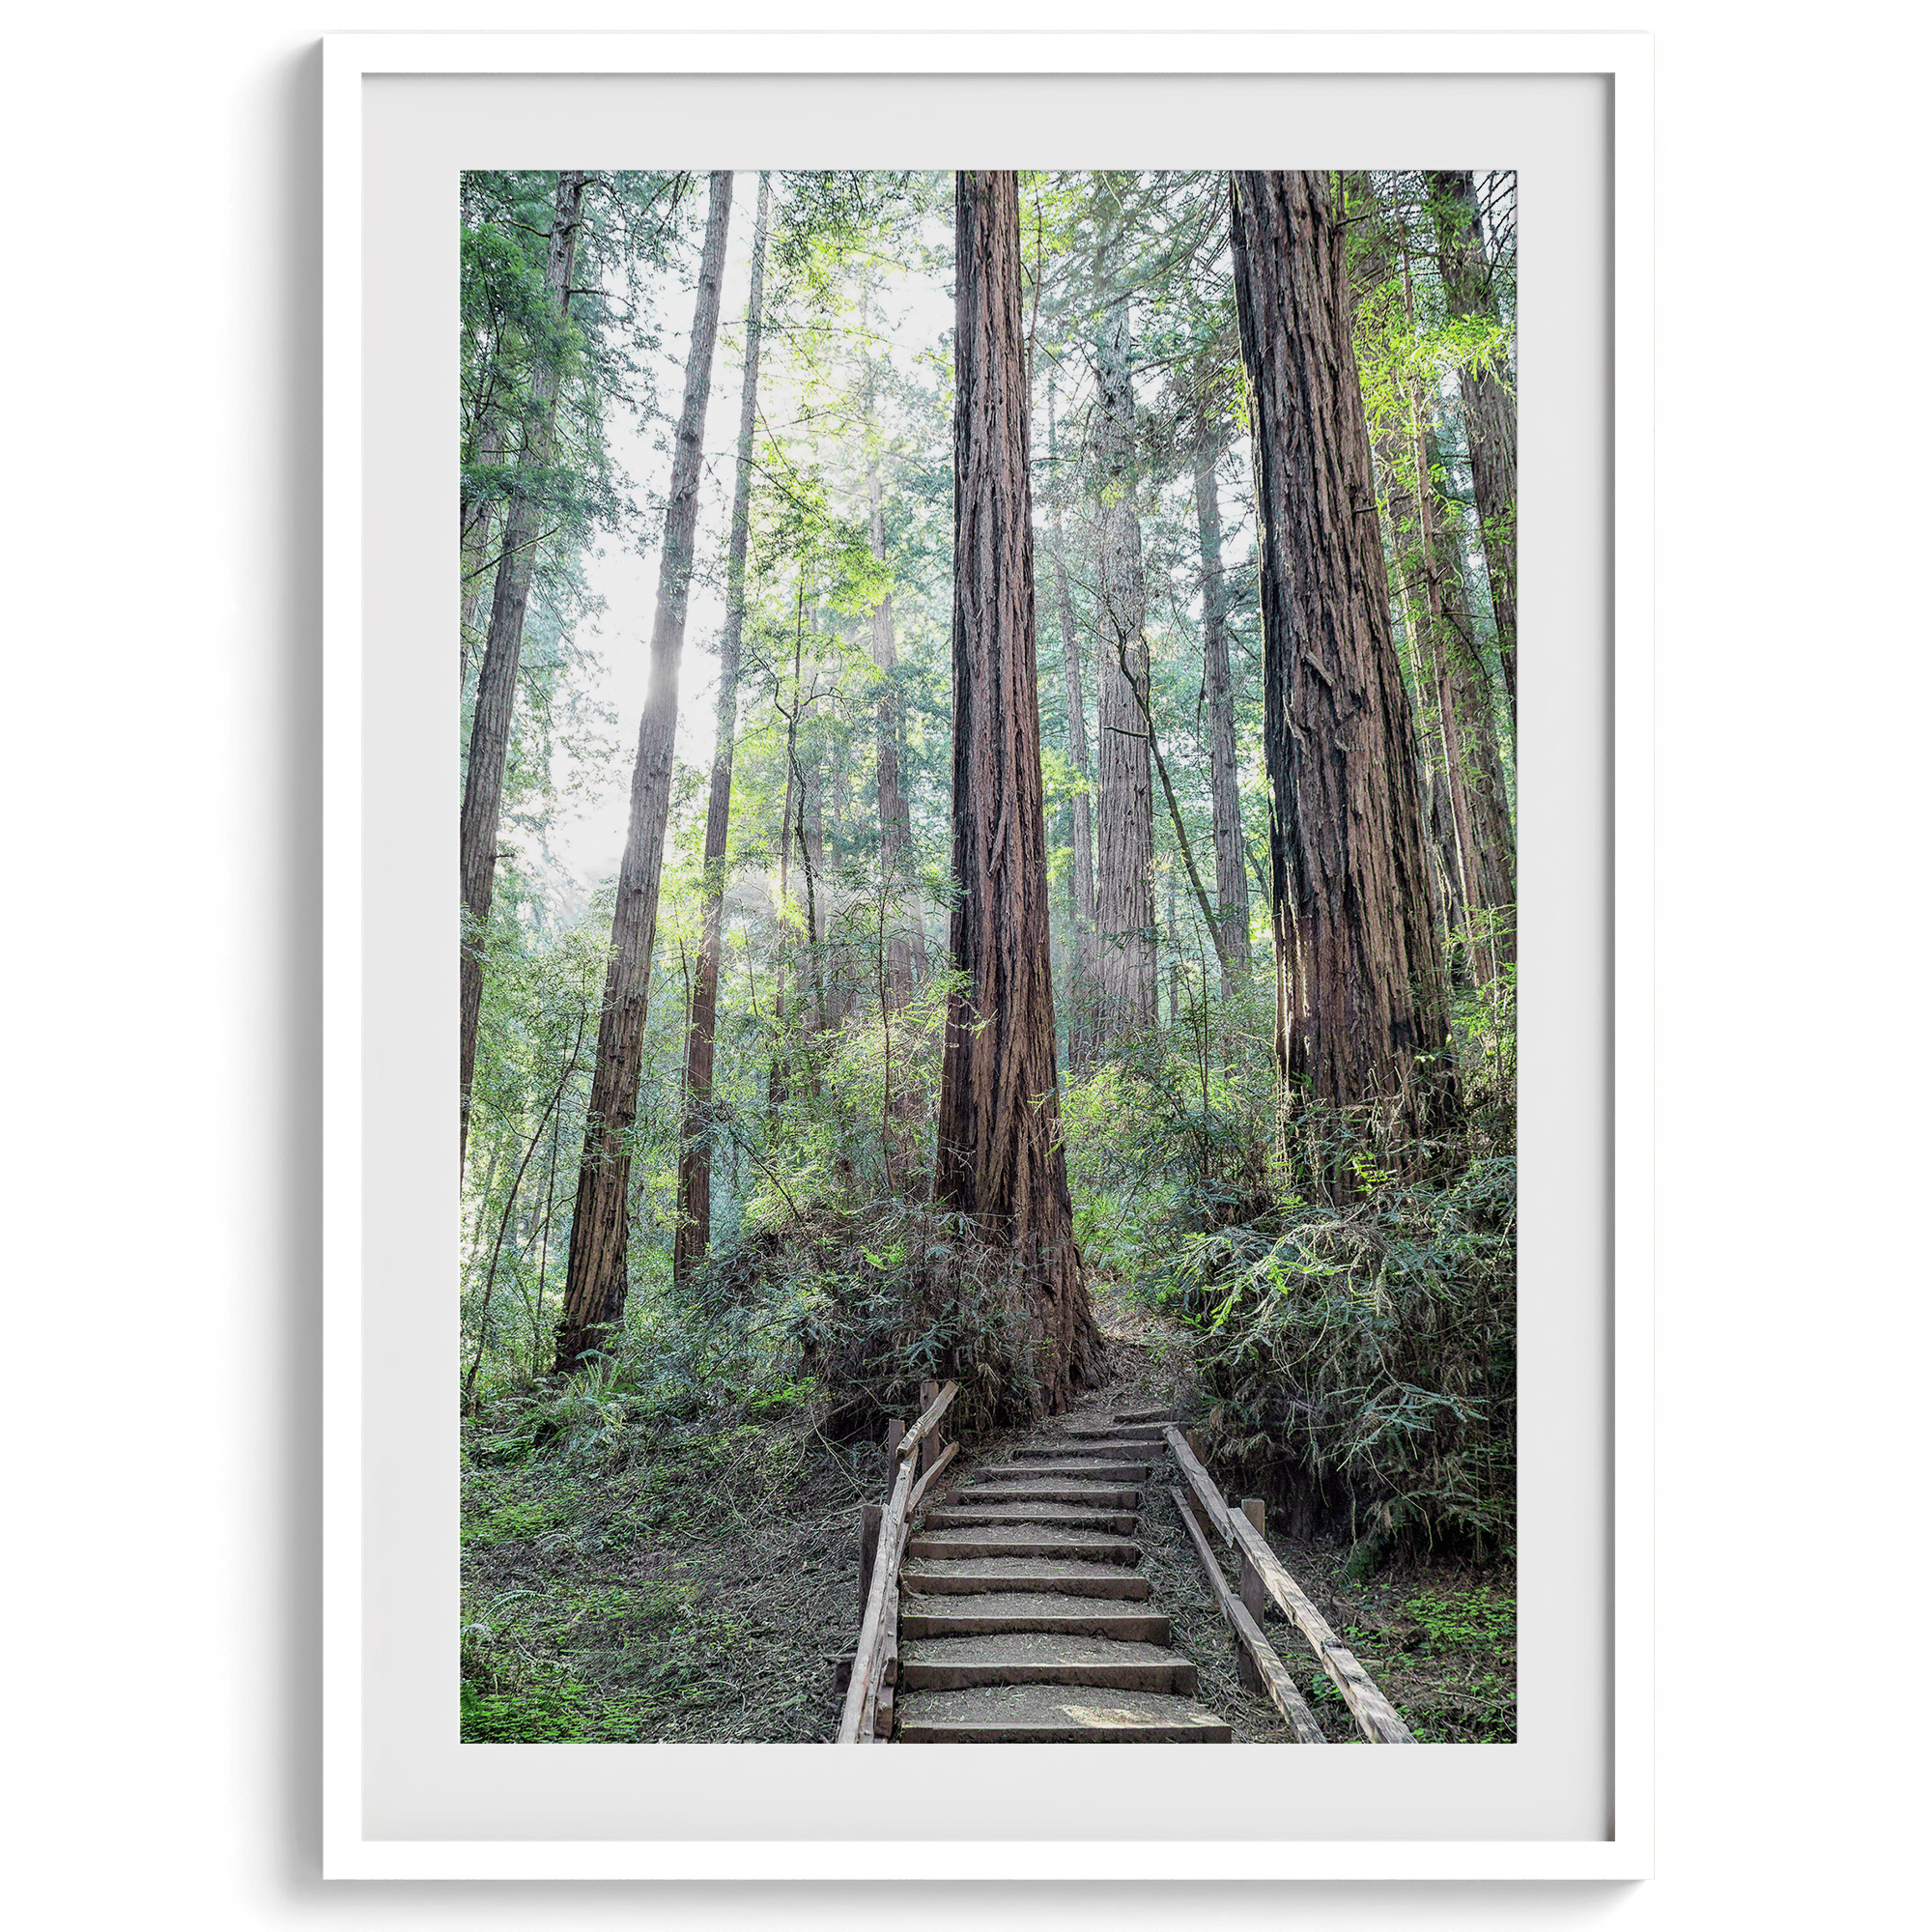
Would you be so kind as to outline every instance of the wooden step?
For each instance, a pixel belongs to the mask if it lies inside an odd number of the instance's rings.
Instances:
[[[1010,1452],[1014,1463],[1084,1461],[1097,1463],[1134,1461],[1145,1465],[1157,1460],[1152,1453],[1154,1446],[1143,1441],[1122,1441],[1094,1444],[1064,1438],[1057,1441],[1018,1445]]]
[[[1123,1642],[1101,1636],[1068,1635],[1033,1632],[1009,1632],[982,1635],[925,1638],[900,1642],[896,1682],[902,1690],[961,1689],[979,1685],[1059,1684],[1100,1690],[1142,1690],[1191,1697],[1199,1687],[1196,1664],[1166,1648],[1143,1642]]]
[[[924,1511],[923,1525],[932,1529],[1037,1524],[1130,1534],[1138,1527],[1138,1510],[1099,1510],[1044,1501],[968,1503],[955,1504],[950,1501]]]
[[[1012,1632],[1095,1636],[1165,1647],[1172,1640],[1169,1617],[1113,1599],[1006,1590],[966,1596],[913,1594],[916,1577],[904,1576],[900,1603],[900,1639],[980,1635]]]
[[[1232,1743],[1232,1729],[1225,1720],[1191,1699],[1144,1691],[1113,1690],[1086,1695],[1057,1686],[998,1686],[941,1691],[900,1690],[896,1710],[896,1738],[903,1743]]]
[[[1066,1481],[1036,1483],[1031,1482],[976,1480],[949,1492],[942,1500],[942,1506],[979,1505],[993,1502],[1052,1502],[1109,1509],[1137,1509],[1142,1495],[1137,1486],[1112,1486]]]
[[[915,1531],[908,1547],[907,1555],[917,1558],[970,1560],[991,1557],[1037,1557],[1135,1566],[1141,1561],[1142,1551],[1137,1544],[1118,1537],[1079,1529],[1041,1525],[1018,1525],[1010,1527],[980,1527],[969,1530]]]
[[[1085,1426],[1072,1426],[1058,1430],[1038,1432],[1035,1440],[1165,1443],[1164,1425],[1157,1423],[1102,1422]]]
[[[1014,1591],[1128,1602],[1146,1602],[1151,1590],[1148,1577],[1116,1565],[1059,1559],[1006,1555],[966,1561],[910,1559],[901,1571],[902,1589],[931,1596]]]
[[[970,1483],[988,1481],[1077,1480],[1109,1483],[1142,1483],[1153,1472],[1150,1462],[1110,1462],[1095,1460],[1070,1460],[1065,1461],[982,1464],[966,1479]]]
[[[1116,1425],[1161,1425],[1176,1421],[1175,1412],[1170,1408],[1139,1408],[1113,1412],[1111,1420]]]

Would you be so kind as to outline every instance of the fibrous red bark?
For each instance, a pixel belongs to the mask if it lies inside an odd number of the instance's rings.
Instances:
[[[1424,840],[1414,727],[1394,644],[1367,429],[1352,344],[1341,213],[1324,174],[1272,170],[1233,176],[1234,281],[1254,418],[1265,687],[1264,745],[1272,793],[1272,873],[1277,952],[1277,1053],[1285,1098],[1375,1105],[1396,1125],[1423,1128],[1447,1101],[1436,1057],[1446,1041],[1442,957]]]
[[[953,677],[953,965],[966,979],[949,1004],[941,1079],[935,1195],[1009,1246],[1027,1278],[1042,1333],[1037,1370],[1048,1408],[1059,1410],[1097,1365],[1098,1339],[1074,1240],[1059,1116],[1045,828],[1037,679],[1027,382],[1021,298],[1017,176],[1008,171],[959,171],[956,185]]]

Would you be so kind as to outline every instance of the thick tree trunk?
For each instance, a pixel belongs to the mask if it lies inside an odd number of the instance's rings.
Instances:
[[[1425,845],[1413,724],[1393,639],[1367,429],[1352,345],[1342,220],[1325,174],[1285,170],[1233,176],[1234,281],[1254,416],[1265,679],[1264,745],[1273,796],[1272,878],[1277,945],[1277,1055],[1286,1102],[1373,1103],[1392,1124],[1420,1130],[1450,1104],[1436,1068],[1417,1064],[1444,1046],[1443,966]]]
[[[1463,368],[1458,375],[1484,551],[1497,630],[1499,656],[1513,724],[1516,714],[1517,614],[1516,611],[1517,431],[1516,399],[1509,381],[1493,370]],[[1466,171],[1435,171],[1428,177],[1437,211],[1438,259],[1449,314],[1494,320],[1497,312],[1483,244],[1473,173]]]
[[[531,578],[538,510],[523,494],[513,494],[505,519],[489,628],[474,707],[460,822],[460,871],[463,925],[460,946],[460,1162],[465,1157],[483,984],[483,955],[493,894],[503,776],[509,743],[524,624]],[[582,213],[584,171],[560,172],[544,285],[560,317],[566,316]],[[518,470],[530,482],[549,464],[559,370],[545,358],[533,374],[530,438],[519,454]]]
[[[1073,799],[1071,889],[1073,897],[1068,984],[1073,994],[1073,1011],[1067,1018],[1069,1065],[1084,1068],[1089,1059],[1090,1030],[1086,1010],[1091,999],[1095,897],[1091,786],[1093,776],[1087,733],[1080,644],[1066,564],[1053,390],[1049,384],[1049,469],[1054,480],[1051,563],[1065,673],[1069,759],[1083,786]]]
[[[557,1333],[555,1369],[568,1374],[621,1318],[625,1298],[631,1131],[636,1116],[674,752],[680,665],[696,526],[703,440],[731,201],[732,174],[714,172],[668,506],[652,640],[651,672],[633,774],[627,839],[621,866],[573,1226],[563,1311]]]
[[[715,1077],[715,1036],[722,950],[722,923],[745,608],[745,579],[762,320],[763,278],[768,230],[770,175],[760,175],[751,272],[732,519],[729,538],[725,616],[720,642],[716,739],[706,819],[701,938],[694,985],[685,1067],[686,1105],[681,1139],[678,1192],[679,1217],[673,1251],[673,1279],[682,1282],[707,1251],[710,1233],[712,1100]]]
[[[1194,490],[1202,559],[1204,668],[1210,734],[1210,765],[1217,911],[1224,997],[1246,980],[1250,965],[1249,906],[1243,852],[1238,774],[1235,732],[1233,682],[1226,625],[1228,603],[1222,570],[1221,528],[1216,469],[1220,446],[1204,414],[1197,415],[1197,456]]]
[[[953,681],[953,867],[958,895],[952,921],[952,960],[967,980],[949,1005],[941,1082],[935,1195],[1011,1245],[1032,1285],[1042,1334],[1037,1369],[1048,1408],[1058,1412],[1096,1372],[1100,1346],[1074,1242],[1059,1116],[1044,811],[1037,680],[1026,368],[1020,288],[1017,179],[1012,172],[960,171],[956,178]]]
[[[1096,351],[1096,430],[1102,484],[1098,542],[1098,852],[1096,904],[1100,1036],[1104,1041],[1157,1019],[1155,923],[1151,879],[1152,786],[1150,752],[1137,687],[1144,693],[1148,678],[1141,531],[1135,501],[1135,434],[1128,313],[1123,294],[1101,322]]]

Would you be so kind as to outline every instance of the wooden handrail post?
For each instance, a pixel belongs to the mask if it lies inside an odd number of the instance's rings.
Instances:
[[[1212,1480],[1177,1427],[1168,1424],[1162,1432],[1197,1502],[1225,1542],[1233,1546],[1259,1573],[1264,1591],[1309,1642],[1329,1678],[1335,1684],[1364,1735],[1373,1743],[1416,1743],[1413,1734],[1359,1664],[1245,1513],[1229,1511]]]
[[[1322,1729],[1259,1625],[1229,1588],[1200,1519],[1201,1512],[1178,1487],[1171,1492],[1219,1608],[1235,1633],[1239,1652],[1252,1663],[1258,1679],[1298,1744],[1321,1744],[1326,1742]]]
[[[1264,1624],[1266,1600],[1266,1592],[1260,1573],[1247,1551],[1241,1550],[1239,1592],[1242,1605],[1258,1627]],[[1240,1507],[1243,1514],[1256,1530],[1264,1534],[1265,1506],[1264,1499],[1249,1497],[1241,1500]],[[1243,1648],[1240,1654],[1242,1681],[1251,1689],[1261,1688],[1260,1668]]]
[[[907,1424],[903,1418],[892,1417],[887,1420],[884,1446],[886,1465],[889,1477],[895,1472],[898,1446],[906,1432]]]
[[[863,1506],[860,1557],[860,1579],[859,1600],[862,1618],[869,1597],[871,1579],[877,1551],[880,1526],[884,1512],[884,1505],[868,1503]]]
[[[940,1429],[936,1426],[923,1437],[920,1447],[920,1473],[923,1475],[930,1470],[942,1445]],[[937,1381],[927,1380],[921,1384],[920,1404],[922,1414],[932,1406],[939,1397],[941,1385]]]

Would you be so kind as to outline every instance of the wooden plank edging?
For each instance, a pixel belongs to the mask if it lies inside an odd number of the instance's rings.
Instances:
[[[1235,1596],[1203,1531],[1186,1503],[1184,1492],[1177,1486],[1169,1492],[1204,1569],[1208,1575],[1221,1611],[1256,1665],[1270,1699],[1298,1744],[1326,1744],[1325,1735],[1279,1658],[1245,1606]]]
[[[1364,1735],[1373,1743],[1414,1744],[1418,1741],[1252,1523],[1241,1513],[1229,1511],[1208,1472],[1189,1448],[1179,1430],[1169,1424],[1163,1432],[1186,1480],[1225,1540],[1241,1551],[1253,1564],[1270,1597],[1309,1641],[1328,1677],[1335,1683]]]

